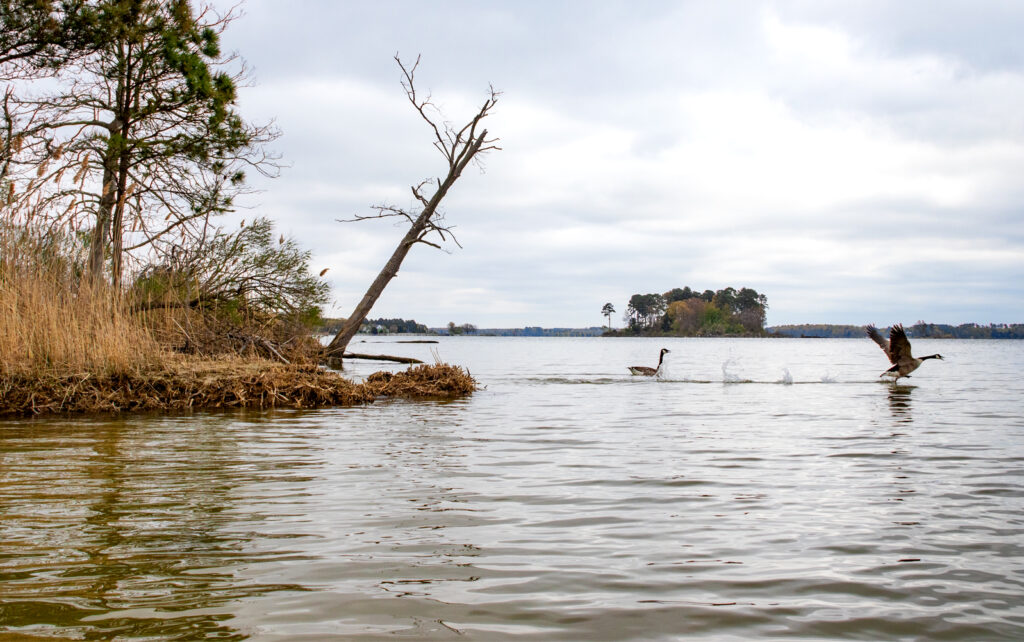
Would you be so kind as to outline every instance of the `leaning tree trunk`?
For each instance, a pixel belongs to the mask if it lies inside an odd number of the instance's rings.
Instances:
[[[396,276],[403,261],[413,245],[423,240],[423,235],[431,229],[431,220],[438,206],[451,187],[459,177],[466,166],[479,151],[486,138],[486,129],[480,135],[465,142],[465,146],[456,158],[456,162],[451,165],[447,176],[421,212],[415,219],[408,231],[350,316],[346,320],[341,329],[327,347],[325,353],[329,364],[340,367],[345,349],[354,336],[390,281]]]

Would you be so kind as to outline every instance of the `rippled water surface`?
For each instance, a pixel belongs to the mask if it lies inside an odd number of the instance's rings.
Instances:
[[[443,338],[435,348],[445,361],[467,366],[486,389],[453,403],[383,402],[364,408],[10,421],[0,422],[0,639],[353,639],[718,640],[762,638],[1024,640],[1024,343],[916,340],[917,354],[944,353],[896,387],[877,381],[887,363],[875,344],[865,340],[779,340]],[[358,351],[430,357],[431,346],[380,341],[352,346]],[[626,365],[654,365],[662,346],[672,349],[662,379],[629,376]],[[362,377],[381,364],[353,363],[349,374]]]

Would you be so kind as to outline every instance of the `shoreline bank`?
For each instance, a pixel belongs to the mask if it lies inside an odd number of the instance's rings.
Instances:
[[[0,376],[0,417],[96,413],[113,413],[196,410],[226,408],[309,408],[363,405],[384,398],[424,399],[451,399],[471,394],[477,387],[474,379],[461,368],[447,364],[419,365],[397,373],[376,372],[361,383],[352,382],[336,371],[323,369],[315,365],[291,365],[255,360],[210,360],[184,363],[168,368],[97,375],[92,373],[37,375],[8,374]]]

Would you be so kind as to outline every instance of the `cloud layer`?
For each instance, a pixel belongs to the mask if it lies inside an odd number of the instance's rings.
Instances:
[[[388,223],[337,223],[376,204],[413,205],[409,186],[443,170],[427,130],[405,99],[392,55],[423,59],[417,79],[455,123],[467,120],[483,100],[489,83],[504,93],[487,128],[501,138],[502,151],[488,154],[481,171],[467,171],[444,204],[462,246],[448,254],[417,246],[373,314],[407,317],[435,326],[452,321],[488,327],[601,325],[600,307],[609,300],[622,312],[630,295],[689,285],[698,289],[751,286],[769,298],[769,323],[1003,322],[1024,320],[1024,117],[1024,6],[1007,3],[862,2],[847,6],[814,2],[712,3],[644,2],[282,2],[250,0],[224,37],[255,69],[255,85],[242,95],[242,112],[256,120],[275,119],[285,135],[275,144],[290,165],[281,178],[261,185],[257,208],[315,252],[315,268],[329,267],[338,316],[348,314],[403,232]]]

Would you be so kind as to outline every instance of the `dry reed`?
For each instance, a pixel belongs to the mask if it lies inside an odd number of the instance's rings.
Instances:
[[[47,247],[30,239],[12,239],[8,237],[0,240],[0,374],[7,376],[45,376],[61,373],[117,374],[162,365],[164,352],[147,330],[128,313],[121,302],[108,291],[78,285],[74,266],[63,260],[46,260]]]
[[[161,322],[152,315],[133,314],[128,305],[110,291],[83,286],[79,268],[63,254],[54,254],[47,241],[11,235],[9,228],[0,232],[0,415],[178,410],[239,407],[256,408],[283,407],[305,408],[369,403],[380,397],[419,398],[452,398],[473,392],[476,382],[462,369],[444,364],[420,366],[398,373],[376,373],[359,385],[313,363],[285,364],[262,360],[250,349],[246,358],[231,353],[233,343],[222,338],[218,347],[215,337],[231,337],[233,332],[169,310]],[[206,349],[187,355],[176,352],[184,342],[201,341]],[[297,339],[292,354],[307,354],[310,349]],[[167,334],[170,325],[180,328],[184,336]]]

